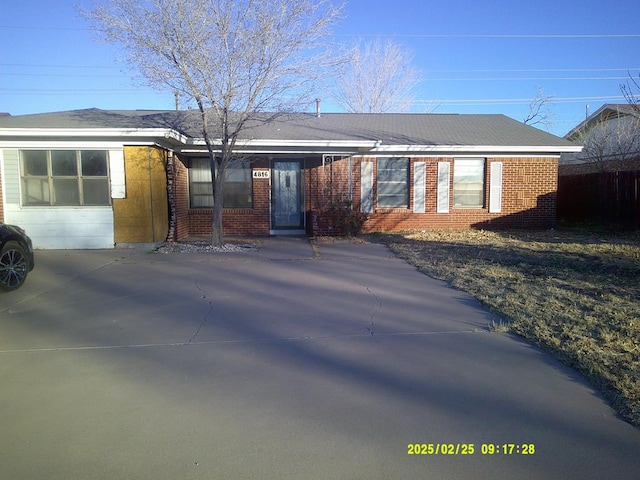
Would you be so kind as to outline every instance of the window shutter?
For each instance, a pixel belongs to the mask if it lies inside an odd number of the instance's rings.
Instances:
[[[361,204],[360,209],[362,213],[373,213],[373,162],[361,162]]]
[[[438,162],[437,208],[437,213],[449,213],[450,170],[450,162]]]
[[[425,213],[425,162],[416,162],[414,165],[414,178],[413,187],[414,191],[413,206],[413,213]]]
[[[489,213],[501,213],[502,195],[502,162],[492,162],[490,165],[490,183],[489,206]]]

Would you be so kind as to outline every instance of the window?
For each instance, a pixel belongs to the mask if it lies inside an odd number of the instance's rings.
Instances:
[[[377,159],[377,204],[378,208],[408,208],[408,201],[409,163],[409,158],[390,158],[386,159]]]
[[[25,150],[20,152],[22,175],[22,201],[24,206],[106,206],[110,205],[110,194],[108,172],[107,151],[73,150]]]
[[[237,164],[226,168],[225,177],[224,197],[223,202],[225,208],[252,208],[252,186],[251,169],[248,163]],[[213,188],[211,178],[210,162],[208,158],[195,158],[190,160],[189,177],[189,184],[190,204],[191,208],[213,208]]]
[[[211,178],[211,173],[209,159],[204,159],[199,158],[190,160],[189,177],[189,186],[190,208],[209,208],[213,207],[213,190]]]
[[[453,190],[453,198],[454,206],[461,207],[483,207],[484,203],[484,189],[485,163],[484,159],[454,159]]]

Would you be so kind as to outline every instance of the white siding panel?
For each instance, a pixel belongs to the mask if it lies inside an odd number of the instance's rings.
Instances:
[[[437,194],[437,213],[449,213],[450,182],[450,162],[439,162],[438,165]]]
[[[124,154],[123,150],[109,150],[109,164],[111,187],[111,197],[121,199],[126,197],[126,187]]]
[[[19,155],[18,150],[3,150],[3,193],[6,205],[12,204],[16,205],[20,205],[20,178]]]
[[[361,162],[361,213],[373,213],[373,162]]]
[[[5,209],[5,222],[16,224],[24,228],[32,239],[36,249],[101,249],[114,247],[114,236],[113,213],[111,207],[54,208],[44,208],[36,207],[24,208],[8,205]]]
[[[413,213],[425,213],[425,178],[426,166],[425,162],[414,162],[413,203]]]
[[[489,213],[501,213],[502,195],[502,162],[492,162],[490,165],[490,181],[489,204]]]

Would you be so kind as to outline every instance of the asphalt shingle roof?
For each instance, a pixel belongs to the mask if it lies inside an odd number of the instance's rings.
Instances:
[[[569,141],[527,125],[500,114],[372,114],[324,113],[319,117],[313,114],[290,114],[282,115],[267,123],[258,121],[248,124],[242,135],[243,139],[259,139],[291,141],[379,141],[384,145],[514,146],[551,147],[574,146]],[[159,128],[172,129],[192,138],[201,138],[199,113],[193,110],[181,111],[115,110],[86,109],[49,113],[14,116],[8,115],[0,116],[0,128],[33,129],[155,129]]]

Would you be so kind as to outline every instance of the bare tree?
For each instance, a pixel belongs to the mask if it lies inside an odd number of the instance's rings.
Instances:
[[[149,85],[172,93],[197,105],[203,138],[211,161],[214,200],[212,224],[212,245],[219,245],[223,243],[222,222],[224,179],[226,168],[241,156],[241,135],[251,122],[272,120],[274,116],[264,114],[292,111],[312,102],[313,84],[330,62],[330,52],[321,48],[323,39],[341,14],[342,7],[333,5],[330,0],[108,0],[84,14],[106,40],[123,46],[129,62]]]
[[[412,102],[412,91],[420,81],[420,73],[412,66],[413,56],[409,50],[395,42],[390,40],[384,43],[377,39],[369,43],[359,43],[350,53],[346,68],[336,79],[336,100],[348,111],[354,113],[381,113],[393,111],[401,112],[410,110]]]
[[[621,85],[620,87],[624,97],[628,103],[639,116],[640,114],[640,74],[638,75],[638,79],[634,78],[629,72],[629,79],[625,85]]]
[[[583,150],[576,158],[579,162],[593,164],[598,171],[606,171],[610,164],[616,168],[628,168],[632,162],[636,162],[640,153],[640,117],[619,111],[610,115],[603,116],[592,122],[585,123],[582,128],[572,133],[571,140],[577,141],[583,145]]]
[[[552,129],[555,117],[550,108],[553,97],[549,95],[545,95],[542,88],[538,88],[536,97],[533,99],[529,105],[529,113],[522,123],[532,126],[538,125],[542,126],[548,131]]]

